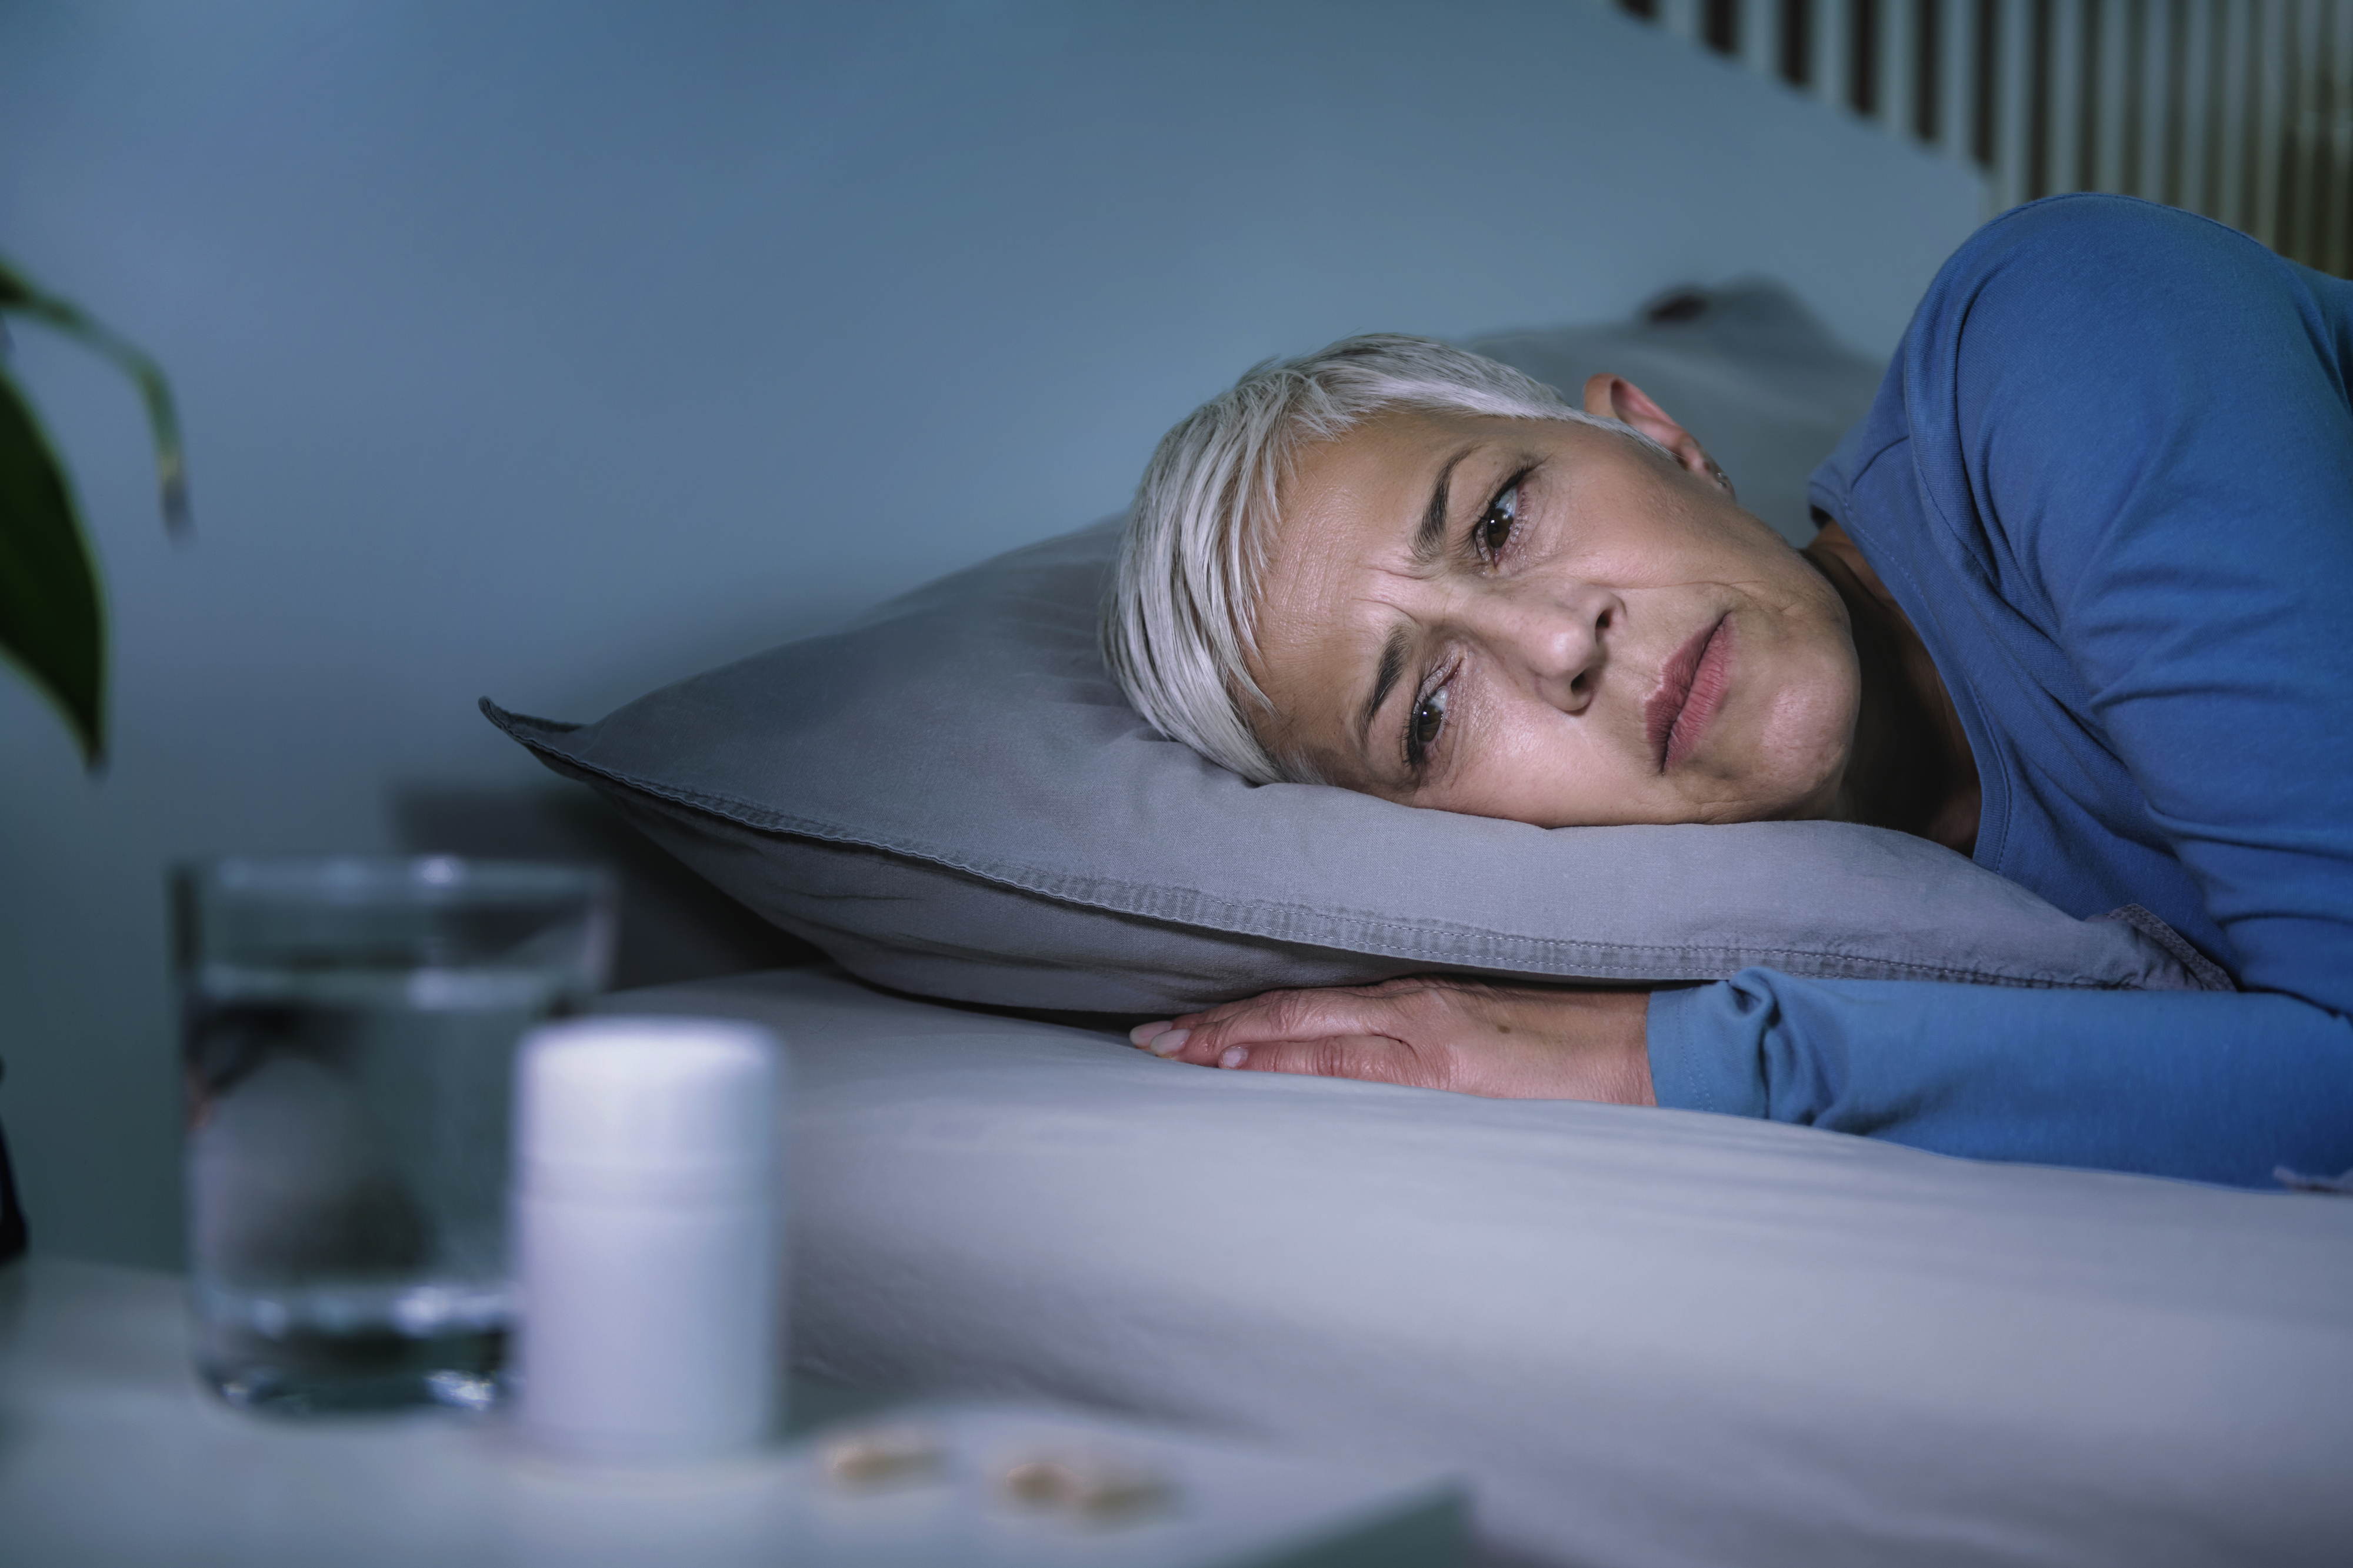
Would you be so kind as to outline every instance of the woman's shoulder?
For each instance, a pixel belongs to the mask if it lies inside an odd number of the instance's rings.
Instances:
[[[2328,282],[2287,262],[2249,237],[2198,215],[2129,197],[2081,193],[2047,198],[2011,210],[1982,226],[1950,258],[1928,289],[1907,337],[1906,352],[1916,354],[1963,344],[2033,357],[2109,335],[2114,349],[2188,331],[2230,331],[2233,319],[2309,317],[2336,302],[2315,297],[2311,285]]]
[[[2284,551],[2341,526],[2349,368],[2353,368],[2353,285],[2311,274],[2220,223],[2130,197],[2075,194],[2025,205],[1987,224],[1949,259],[1920,306],[1871,416],[1817,477],[1817,501],[1836,516],[1857,512],[1865,550],[1907,540],[2001,587],[2007,602],[2055,634],[2062,605],[2099,576],[2098,564],[2145,545],[2179,563],[2273,546]],[[2233,521],[2263,518],[2260,540]],[[2225,510],[2199,498],[2232,497]]]
[[[2073,193],[2044,197],[2010,209],[1985,223],[1956,251],[1946,270],[1967,266],[1978,258],[2021,254],[2038,256],[2104,256],[2121,264],[2175,252],[2216,247],[2228,251],[2248,247],[2256,255],[2269,255],[2258,243],[2227,226],[2200,215],[2131,196],[2103,193]]]
[[[2137,279],[2178,279],[2186,283],[2209,285],[2228,279],[2268,278],[2293,285],[2297,269],[2250,237],[2208,217],[2141,199],[2107,194],[2080,193],[2046,197],[2009,210],[1982,226],[1947,260],[1929,295],[2011,273],[2031,274],[2039,285],[2065,292],[2109,291]]]

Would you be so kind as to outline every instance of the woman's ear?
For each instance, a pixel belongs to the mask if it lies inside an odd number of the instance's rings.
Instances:
[[[1584,410],[1594,416],[1616,419],[1641,432],[1666,448],[1687,471],[1715,482],[1729,495],[1734,492],[1730,479],[1715,464],[1700,442],[1630,381],[1611,373],[1599,373],[1588,378],[1583,389]]]

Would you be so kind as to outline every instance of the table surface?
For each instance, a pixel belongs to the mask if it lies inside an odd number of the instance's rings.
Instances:
[[[788,1397],[795,1413],[784,1442],[738,1461],[656,1468],[579,1468],[529,1452],[500,1421],[437,1412],[342,1419],[265,1417],[231,1410],[200,1389],[190,1369],[183,1281],[174,1276],[38,1258],[0,1268],[0,1564],[65,1568],[90,1565],[293,1565],[578,1568],[645,1563],[690,1568],[791,1563],[796,1568],[1109,1564],[1128,1568],[1399,1567],[1454,1563],[1461,1553],[1464,1498],[1446,1479],[1331,1466],[1072,1410],[897,1400],[796,1380]],[[1003,1471],[1024,1456],[1106,1455],[1168,1479],[1170,1503],[1124,1523],[1091,1523],[1008,1502],[997,1489]],[[826,1436],[880,1419],[923,1424],[946,1458],[930,1480],[876,1491],[846,1491],[825,1479],[816,1455]]]

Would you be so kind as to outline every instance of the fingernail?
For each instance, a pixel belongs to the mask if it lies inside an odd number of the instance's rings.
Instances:
[[[1173,1024],[1167,1020],[1139,1025],[1128,1031],[1131,1044],[1139,1047],[1145,1047],[1159,1035],[1172,1029]]]
[[[1190,1036],[1191,1030],[1166,1026],[1163,1031],[1150,1039],[1148,1047],[1154,1054],[1165,1058],[1173,1055],[1183,1048]]]
[[[1236,1068],[1240,1067],[1248,1060],[1249,1052],[1246,1047],[1236,1046],[1229,1047],[1220,1056],[1219,1065],[1224,1068]]]

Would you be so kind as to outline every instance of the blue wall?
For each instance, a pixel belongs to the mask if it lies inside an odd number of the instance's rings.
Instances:
[[[473,712],[480,693],[531,712],[586,718],[671,677],[819,626],[897,588],[1116,508],[1160,430],[1254,360],[1372,328],[1444,334],[1620,315],[1661,286],[1759,271],[1788,280],[1858,347],[1885,353],[1936,263],[1975,221],[1978,190],[1962,173],[1585,0],[1452,0],[1452,4],[1032,5],[131,4],[15,0],[0,10],[0,247],[157,353],[185,402],[199,535],[181,549],[160,537],[134,403],[112,375],[28,328],[16,354],[77,471],[111,584],[117,655],[114,766],[86,780],[58,724],[16,681],[0,679],[0,1094],[42,1249],[160,1264],[176,1258],[176,1114],[159,876],[170,858],[211,850],[393,847],[387,802],[417,787],[531,788],[539,773]]]

